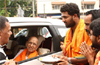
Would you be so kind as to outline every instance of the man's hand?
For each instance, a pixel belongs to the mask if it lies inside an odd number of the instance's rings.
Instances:
[[[56,57],[61,59],[59,60],[60,62],[52,64],[55,65],[68,65],[69,64],[68,61],[68,57],[60,55],[53,55],[51,56],[55,58]]]
[[[52,64],[54,65],[68,65],[69,64],[68,61],[62,59],[57,63]]]
[[[96,54],[96,50],[95,52],[91,47],[92,46],[89,46],[85,43],[87,42],[83,42],[81,45],[81,53],[87,58],[88,62],[92,62],[93,61],[94,63],[94,58]]]
[[[55,58],[56,57],[62,59],[60,60],[64,60],[68,61],[68,57],[60,55],[53,55],[51,56]]]

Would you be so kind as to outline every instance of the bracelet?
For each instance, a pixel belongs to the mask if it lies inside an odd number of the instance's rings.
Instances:
[[[71,63],[71,58],[69,56],[68,61],[70,65]]]

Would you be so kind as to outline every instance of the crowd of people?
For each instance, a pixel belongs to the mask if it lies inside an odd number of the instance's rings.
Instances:
[[[70,28],[67,32],[64,40],[63,51],[64,56],[60,55],[62,56],[57,55],[53,55],[53,57],[57,57],[62,59],[59,61],[63,61],[59,63],[55,63],[55,64],[62,65],[99,65],[100,61],[99,48],[99,29],[100,31],[99,26],[100,28],[99,24],[100,20],[99,22],[100,18],[99,19],[100,15],[100,10],[91,10],[87,12],[86,13],[86,17],[85,15],[84,21],[80,19],[78,6],[76,4],[72,3],[69,3],[61,7],[61,10],[62,20],[65,24],[67,28],[68,27]]]
[[[53,57],[57,57],[60,58],[60,62],[56,63],[53,64],[56,65],[86,65],[100,65],[100,35],[100,12],[99,8],[98,10],[91,10],[87,12],[86,11],[86,15],[83,21],[83,19],[80,19],[80,11],[78,6],[76,5],[78,4],[72,3],[68,3],[64,5],[63,5],[60,10],[61,12],[62,20],[65,24],[66,27],[69,28],[69,29],[66,34],[66,35],[63,39],[61,43],[61,46],[60,46],[63,52],[62,55],[53,55]],[[25,60],[25,59],[34,57],[38,55],[37,51],[38,45],[39,47],[38,42],[38,38],[34,36],[32,37],[30,37],[26,43],[26,47],[27,47],[24,51],[13,60],[9,60],[9,62],[5,62],[4,65],[16,65],[16,60],[17,62],[20,61]],[[10,35],[12,34],[11,29],[9,22],[5,17],[1,16],[0,17],[0,60],[7,59],[7,57],[5,53],[2,48],[2,46],[3,46],[7,43],[8,43]],[[22,56],[23,55],[25,56]]]

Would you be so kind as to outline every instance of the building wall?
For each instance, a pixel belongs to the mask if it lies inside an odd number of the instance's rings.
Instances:
[[[60,15],[60,8],[56,10],[53,10],[52,7],[52,2],[62,2],[71,3],[69,2],[76,3],[79,7],[81,15],[83,12],[83,14],[87,11],[92,10],[90,9],[82,9],[82,1],[86,2],[87,0],[37,0],[37,11],[38,15],[41,14],[43,15],[44,14],[47,16],[49,16],[45,14],[53,14],[54,17],[54,13],[56,16],[56,14]],[[99,7],[99,0],[93,0],[94,3],[95,1],[94,8],[94,9],[98,9]],[[90,1],[88,0],[88,4],[89,2],[90,4],[91,0]]]
[[[52,7],[52,2],[67,2],[65,1],[48,1],[50,0],[44,2],[42,1],[38,2],[37,0],[37,10],[38,14],[47,13],[60,13],[60,12],[59,8],[58,10],[53,10]]]
[[[84,3],[84,4],[94,4],[94,9],[99,9],[99,0],[90,0],[92,1],[86,0],[88,1],[85,0]],[[83,13],[81,12],[86,12],[90,10],[93,10],[91,9],[84,9],[83,11],[81,7],[80,12]],[[93,2],[94,2],[95,3],[93,3]]]

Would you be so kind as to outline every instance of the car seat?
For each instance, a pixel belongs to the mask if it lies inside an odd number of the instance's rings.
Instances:
[[[52,38],[50,36],[49,38],[45,38],[44,42],[43,40],[39,47],[38,51],[40,55],[48,53],[51,51],[52,42]]]
[[[46,48],[43,48],[43,44],[42,43],[45,41],[45,38],[43,36],[39,35],[37,38],[38,38],[38,45],[39,45],[38,47],[39,47],[38,49],[38,53],[39,55],[42,55],[50,52],[50,50]],[[39,46],[42,44],[42,46],[40,47]]]

